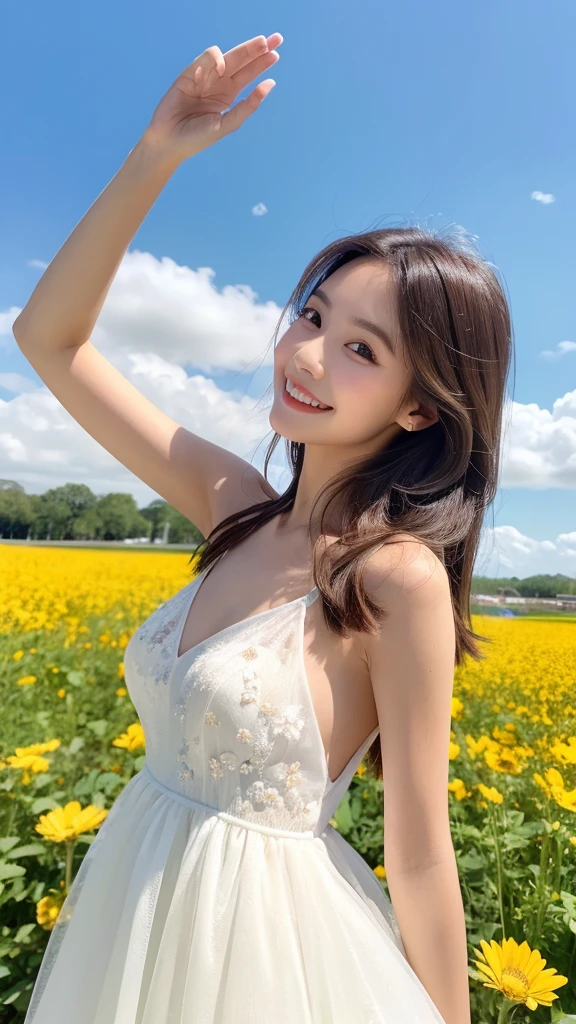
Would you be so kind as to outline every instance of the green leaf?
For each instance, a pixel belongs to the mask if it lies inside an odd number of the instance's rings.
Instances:
[[[23,924],[19,929],[14,937],[14,942],[20,942],[26,939],[37,926],[35,922]]]
[[[7,853],[16,845],[21,841],[19,836],[8,836],[0,839],[0,853]]]
[[[75,754],[86,744],[83,738],[79,736],[75,736],[72,740],[68,748],[69,754]]]
[[[79,687],[83,686],[85,682],[85,676],[84,672],[76,670],[71,670],[66,673],[67,680],[72,686]]]
[[[109,726],[107,720],[101,719],[87,722],[87,728],[91,730],[96,735],[99,737],[103,737],[105,734]]]
[[[53,810],[58,806],[58,802],[52,797],[39,797],[38,799],[34,800],[31,806],[31,810],[33,814],[38,815],[47,811]]]
[[[458,868],[462,870],[478,870],[485,867],[485,860],[480,855],[468,854],[459,855],[457,852],[457,860]]]
[[[96,783],[98,791],[102,791],[109,793],[118,787],[119,782],[119,778],[118,774],[111,772],[104,772],[99,775]]]
[[[26,868],[20,865],[14,864],[10,864],[5,861],[0,861],[0,880],[19,877],[25,874]]]
[[[343,834],[349,832],[353,825],[349,801],[349,794],[346,793],[341,802],[334,815],[338,825],[338,830]]]
[[[45,846],[39,843],[32,843],[12,849],[7,855],[7,857],[12,858],[31,856],[34,856],[45,852]]]

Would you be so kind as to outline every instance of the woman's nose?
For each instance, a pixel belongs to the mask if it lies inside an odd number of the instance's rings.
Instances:
[[[309,344],[299,349],[295,357],[295,365],[299,370],[310,373],[316,379],[320,379],[325,375],[325,371],[322,356],[322,349],[317,345]]]

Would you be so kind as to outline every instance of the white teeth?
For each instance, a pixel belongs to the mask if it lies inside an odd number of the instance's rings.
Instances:
[[[328,409],[328,406],[323,405],[316,400],[313,400],[301,392],[286,378],[286,389],[291,396],[304,403],[307,404],[324,409]]]

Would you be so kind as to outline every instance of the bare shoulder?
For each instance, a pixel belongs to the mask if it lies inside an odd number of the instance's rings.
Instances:
[[[363,583],[367,594],[377,605],[389,611],[391,606],[408,605],[415,608],[446,599],[450,602],[450,586],[447,572],[442,562],[422,541],[405,534],[400,534],[381,547],[370,556],[364,568]]]

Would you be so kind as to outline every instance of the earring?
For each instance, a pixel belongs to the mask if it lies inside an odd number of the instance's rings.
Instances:
[[[413,422],[409,420],[408,429],[411,431],[413,428]]]

